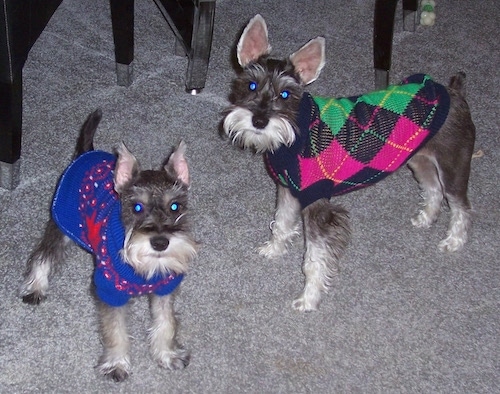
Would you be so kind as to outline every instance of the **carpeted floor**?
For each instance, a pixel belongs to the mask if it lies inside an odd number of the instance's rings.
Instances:
[[[291,309],[291,300],[300,292],[303,282],[300,266],[303,250],[299,241],[286,256],[268,262],[255,249],[267,239],[274,206],[274,186],[264,169],[261,157],[233,147],[219,135],[220,112],[226,105],[232,76],[231,54],[240,30],[253,15],[260,12],[267,21],[275,55],[286,56],[314,36],[324,35],[327,42],[327,63],[319,79],[309,89],[313,94],[347,96],[372,90],[374,82],[372,58],[373,0],[218,1],[211,61],[205,90],[196,97],[184,93],[185,58],[173,56],[174,37],[151,0],[136,0],[135,81],[129,88],[118,87],[116,81],[109,6],[106,0],[64,0],[32,50],[24,70],[24,125],[21,184],[15,191],[0,190],[0,392],[5,393],[352,393],[497,393],[500,386],[500,275],[498,262],[500,209],[499,187],[500,147],[498,112],[500,9],[496,0],[470,1],[437,0],[437,20],[434,27],[418,27],[415,33],[403,32],[401,12],[396,21],[391,82],[395,82],[412,73],[425,71],[444,84],[456,70],[466,71],[468,98],[477,130],[476,149],[485,155],[473,160],[470,190],[475,222],[469,242],[461,253],[443,255],[436,246],[444,235],[449,217],[445,212],[431,230],[414,229],[409,219],[419,206],[418,189],[409,171],[402,170],[379,185],[338,198],[351,212],[354,239],[341,264],[341,273],[317,313],[301,314]],[[16,295],[28,255],[41,234],[57,177],[69,162],[78,130],[88,114],[99,106],[104,114],[95,142],[99,149],[110,150],[122,139],[145,167],[158,166],[180,138],[186,140],[192,180],[191,201],[196,236],[203,246],[177,297],[181,340],[193,355],[188,369],[173,372],[160,369],[148,354],[147,329],[150,319],[146,298],[134,301],[129,322],[133,375],[120,385],[98,376],[94,368],[101,351],[95,304],[91,296],[92,257],[74,247],[66,264],[52,280],[49,299],[38,307],[25,306]]]

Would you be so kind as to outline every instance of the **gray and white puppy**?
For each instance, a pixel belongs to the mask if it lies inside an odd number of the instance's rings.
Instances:
[[[459,73],[452,77],[447,88],[422,75],[411,76],[406,83],[363,97],[326,100],[313,98],[303,88],[317,79],[325,63],[325,40],[321,37],[314,38],[286,59],[271,58],[267,27],[263,18],[257,14],[246,26],[237,45],[237,57],[242,71],[233,82],[229,98],[231,103],[225,112],[222,124],[224,132],[236,145],[263,153],[268,171],[278,185],[276,211],[272,227],[271,239],[260,250],[261,254],[269,258],[281,255],[300,231],[300,219],[302,215],[305,240],[305,255],[302,269],[305,276],[305,285],[302,293],[292,304],[299,311],[312,311],[318,308],[322,292],[327,292],[333,276],[337,273],[339,259],[347,247],[350,237],[348,214],[345,209],[329,202],[330,197],[349,192],[379,181],[406,163],[410,167],[423,192],[423,207],[411,222],[418,227],[429,227],[437,218],[443,204],[447,204],[452,212],[447,235],[438,245],[442,251],[458,251],[465,244],[471,221],[471,206],[467,194],[470,166],[475,140],[475,129],[465,97],[465,74]],[[325,121],[322,113],[332,113]],[[373,105],[369,100],[382,99]]]
[[[197,244],[189,231],[188,204],[189,173],[185,155],[186,145],[182,141],[159,170],[141,170],[139,164],[122,142],[115,154],[93,150],[93,138],[102,115],[99,109],[88,116],[81,130],[72,162],[62,175],[55,193],[51,208],[51,215],[42,238],[29,258],[27,271],[20,293],[25,303],[38,304],[46,298],[50,274],[65,260],[68,247],[73,241],[95,256],[94,283],[98,302],[104,351],[99,361],[98,371],[116,381],[124,381],[130,373],[129,342],[126,326],[127,305],[133,296],[149,295],[153,323],[149,331],[151,353],[160,366],[170,369],[184,368],[189,362],[189,352],[178,345],[176,338],[177,325],[174,308],[174,295],[190,263],[197,254]]]

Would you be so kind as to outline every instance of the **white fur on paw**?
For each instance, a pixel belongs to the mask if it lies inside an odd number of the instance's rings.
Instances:
[[[454,252],[458,251],[462,249],[465,243],[465,240],[457,237],[449,236],[443,240],[438,244],[438,248],[443,252]]]
[[[119,359],[103,362],[96,367],[101,375],[107,376],[118,382],[123,381],[128,378],[131,369],[130,362],[127,356]]]
[[[319,300],[315,301],[308,299],[303,295],[301,295],[301,296],[293,301],[292,305],[293,309],[297,310],[301,312],[307,312],[314,311],[318,310],[319,302]]]
[[[183,369],[189,365],[190,359],[190,354],[188,350],[182,349],[178,349],[174,351],[162,351],[155,355],[156,360],[161,367],[172,370],[176,370]]]
[[[278,257],[283,255],[287,252],[287,248],[284,244],[276,242],[270,241],[266,241],[264,245],[259,248],[259,254],[266,257],[267,258],[271,258]]]
[[[49,286],[49,275],[50,271],[51,263],[46,261],[43,261],[34,265],[33,266],[28,276],[23,283],[20,289],[20,293],[21,297],[29,296],[33,294],[40,299],[44,299],[47,293]]]
[[[416,227],[419,228],[429,228],[433,222],[433,220],[429,217],[425,211],[421,210],[418,214],[411,219],[412,224]]]

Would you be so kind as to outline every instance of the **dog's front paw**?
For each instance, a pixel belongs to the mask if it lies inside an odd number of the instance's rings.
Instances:
[[[130,373],[131,366],[128,357],[102,362],[97,366],[99,373],[104,376],[108,377],[116,382],[121,382],[127,379]]]
[[[178,370],[183,369],[189,365],[190,359],[190,351],[183,349],[177,349],[173,351],[162,351],[156,354],[155,353],[155,358],[159,365],[163,368],[174,370]]]
[[[286,244],[277,242],[272,240],[270,241],[266,241],[264,245],[259,248],[259,254],[269,259],[281,256],[287,253],[287,248]]]
[[[303,294],[292,302],[292,308],[301,312],[309,312],[318,310],[320,300],[318,299],[312,299],[307,297]]]

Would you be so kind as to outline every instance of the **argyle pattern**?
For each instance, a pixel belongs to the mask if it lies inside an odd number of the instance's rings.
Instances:
[[[313,97],[305,92],[302,98],[297,122],[300,132],[295,143],[290,147],[281,146],[275,153],[268,152],[265,156],[266,165],[270,174],[277,182],[291,190],[292,194],[298,198],[303,208],[320,198],[328,198],[374,184],[401,167],[438,131],[446,119],[449,109],[449,96],[445,87],[436,83],[427,75],[417,74],[406,79],[400,84],[359,96],[343,98],[331,98]]]

